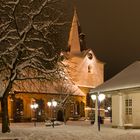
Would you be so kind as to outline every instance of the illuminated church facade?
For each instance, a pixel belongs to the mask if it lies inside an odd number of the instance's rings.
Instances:
[[[44,81],[33,80],[27,81],[18,81],[18,86],[14,85],[11,93],[8,98],[8,106],[9,116],[10,120],[15,122],[26,121],[30,121],[36,117],[38,121],[42,121],[48,118],[52,118],[52,111],[50,106],[48,106],[48,102],[53,99],[59,103],[60,101],[64,101],[63,107],[55,108],[54,114],[56,119],[62,121],[64,120],[63,115],[65,114],[66,119],[77,117],[85,117],[85,109],[89,104],[89,91],[99,85],[104,82],[104,63],[96,59],[96,57],[91,49],[87,49],[85,42],[85,35],[81,32],[79,22],[77,16],[76,11],[74,11],[74,15],[72,21],[69,37],[68,46],[68,50],[65,52],[61,52],[64,58],[63,62],[66,66],[66,70],[69,75],[69,80],[71,84],[59,83],[55,82],[55,88],[51,83]],[[38,107],[36,111],[30,107],[34,104],[37,103]]]

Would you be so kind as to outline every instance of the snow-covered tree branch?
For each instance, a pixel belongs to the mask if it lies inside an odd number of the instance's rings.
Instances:
[[[2,89],[0,93],[0,97],[2,97],[2,115],[3,119],[2,132],[6,132],[10,130],[8,124],[9,124],[8,120],[8,116],[7,107],[7,98],[10,91],[13,85],[16,80],[37,79],[44,79],[51,80],[60,77],[60,72],[63,68],[60,61],[60,53],[63,47],[62,38],[62,33],[64,26],[68,23],[65,19],[63,7],[62,5],[65,3],[65,0],[1,0],[0,3],[0,77],[2,85],[6,85]],[[26,73],[30,70],[30,75]],[[61,41],[61,46],[60,43],[60,39]]]

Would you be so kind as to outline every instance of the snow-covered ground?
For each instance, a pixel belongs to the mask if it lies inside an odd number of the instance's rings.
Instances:
[[[89,121],[68,121],[66,125],[62,124],[63,125],[55,126],[54,128],[49,126],[47,128],[44,123],[37,123],[35,128],[34,123],[12,123],[10,127],[11,128],[11,132],[10,133],[6,133],[4,134],[0,132],[0,140],[140,140],[140,130],[138,129],[133,129],[123,130],[125,129],[112,128],[108,125],[103,125],[101,126],[101,130],[99,133],[97,127],[93,125],[91,125]],[[0,130],[1,132],[1,127]]]

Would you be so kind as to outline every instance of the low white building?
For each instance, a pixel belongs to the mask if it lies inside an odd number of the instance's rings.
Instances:
[[[105,82],[101,85],[96,88],[91,90],[90,93],[91,94],[99,94],[103,93],[107,95],[111,95],[112,99],[112,127],[126,127],[139,128],[140,126],[140,61],[137,61],[135,62],[123,70],[112,78]]]

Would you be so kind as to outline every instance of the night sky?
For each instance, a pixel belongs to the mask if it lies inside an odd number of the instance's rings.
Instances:
[[[82,30],[86,35],[86,39],[87,45],[88,47],[92,48],[97,58],[102,61],[106,63],[105,66],[105,80],[109,79],[110,78],[119,72],[127,66],[135,61],[140,59],[140,0],[76,0],[76,3],[77,11]]]

